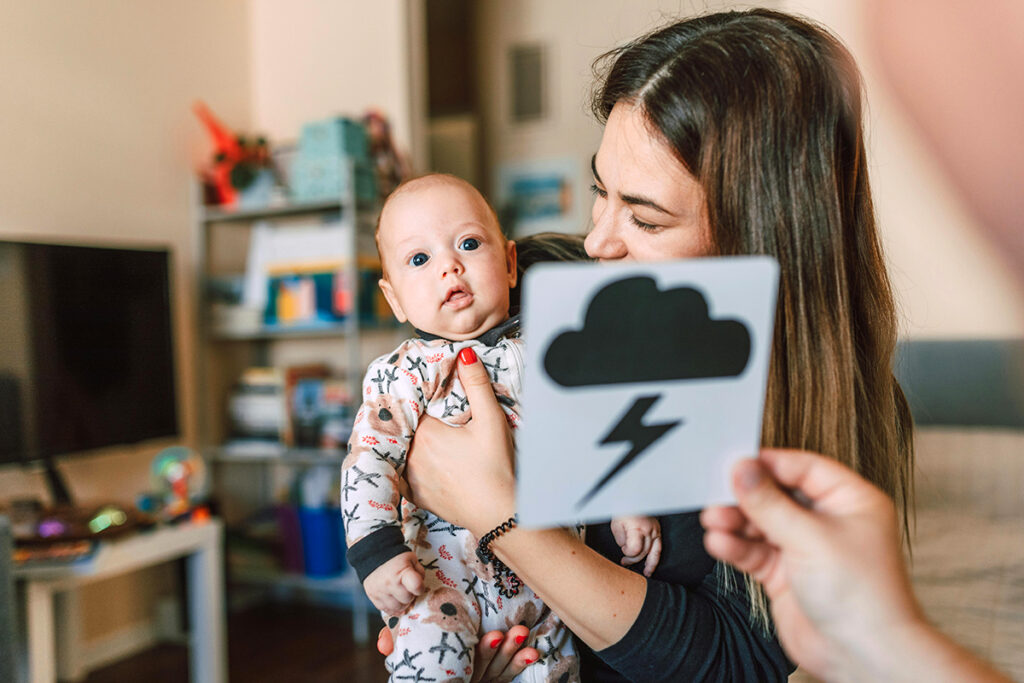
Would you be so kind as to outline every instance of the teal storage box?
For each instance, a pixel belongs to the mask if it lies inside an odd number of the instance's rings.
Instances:
[[[293,165],[291,175],[291,193],[294,200],[301,201],[322,201],[336,199],[348,193],[354,181],[356,198],[365,201],[374,201],[377,196],[376,178],[370,165],[364,161],[355,161],[355,179],[351,179],[349,160],[342,156],[298,156]]]
[[[332,118],[310,122],[303,125],[300,136],[298,156],[307,158],[349,156],[361,161],[369,158],[369,141],[366,129],[360,121],[342,117]]]

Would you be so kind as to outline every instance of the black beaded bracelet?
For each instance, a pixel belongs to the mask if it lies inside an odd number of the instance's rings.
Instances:
[[[480,538],[476,551],[478,559],[484,564],[491,564],[494,568],[495,579],[493,583],[503,597],[510,598],[518,594],[522,585],[521,581],[510,568],[491,551],[490,546],[493,541],[516,526],[518,521],[518,516],[514,515]]]

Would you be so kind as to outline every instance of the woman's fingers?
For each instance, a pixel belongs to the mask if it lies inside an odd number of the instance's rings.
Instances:
[[[458,375],[464,389],[472,411],[472,420],[486,429],[493,428],[493,424],[500,423],[503,427],[505,423],[504,414],[495,396],[488,371],[478,359],[472,347],[466,347],[459,352]]]
[[[478,642],[476,648],[476,655],[474,659],[474,671],[471,679],[471,683],[483,683],[485,679],[483,677],[504,639],[505,633],[496,630],[485,633]]]
[[[522,647],[512,658],[502,674],[495,679],[493,683],[509,683],[515,679],[526,667],[538,660],[540,656],[539,651],[531,647]]]
[[[715,505],[704,508],[700,514],[700,521],[704,529],[734,532],[743,528],[748,522],[747,518],[738,507],[730,506]]]
[[[389,656],[393,651],[394,647],[393,640],[390,630],[386,627],[382,627],[378,635],[377,644],[377,649],[379,653],[385,656]]]
[[[517,653],[521,650],[529,635],[529,631],[525,626],[517,625],[509,629],[500,645],[493,651],[493,655],[486,668],[482,673],[480,680],[485,683],[503,681],[511,681],[521,671],[524,664],[535,662],[537,657],[520,657],[518,661],[518,670],[510,670]]]
[[[757,580],[763,582],[773,567],[778,555],[777,549],[763,541],[752,541],[729,533],[717,531],[708,531],[704,538],[704,544],[709,554],[716,558],[732,565],[744,572],[751,574]]]
[[[744,515],[775,542],[781,545],[792,539],[798,542],[805,542],[818,536],[820,523],[813,514],[795,501],[787,492],[783,491],[761,461],[753,459],[740,460],[733,469],[733,487]]]
[[[751,540],[764,540],[764,534],[754,523],[750,521],[740,509],[732,506],[710,506],[701,511],[700,516],[701,525],[708,531],[720,531],[730,533]]]
[[[878,504],[880,497],[885,499],[885,495],[848,468],[834,460],[812,452],[784,449],[763,449],[758,460],[779,484],[795,493],[815,509],[830,512],[848,511]]]

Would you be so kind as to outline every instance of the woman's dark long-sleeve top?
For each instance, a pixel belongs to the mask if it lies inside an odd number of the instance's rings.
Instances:
[[[661,517],[663,550],[659,565],[648,583],[646,597],[640,613],[631,628],[619,642],[596,653],[577,640],[583,664],[582,679],[585,683],[629,680],[647,683],[658,681],[759,681],[784,681],[795,667],[786,657],[777,639],[762,632],[761,626],[751,622],[749,604],[742,576],[734,571],[731,588],[723,585],[722,570],[715,571],[715,562],[703,548],[703,532],[697,512]],[[623,556],[607,524],[587,526],[586,543],[604,556],[618,563]],[[643,561],[633,568],[640,572]]]

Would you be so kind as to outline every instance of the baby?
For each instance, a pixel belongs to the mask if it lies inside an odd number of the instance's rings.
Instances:
[[[493,210],[472,185],[452,176],[434,174],[403,183],[387,198],[379,219],[377,241],[384,272],[379,284],[398,321],[411,321],[419,335],[370,364],[343,469],[342,505],[349,559],[374,605],[383,611],[396,645],[386,663],[392,679],[470,681],[475,647],[481,634],[522,624],[531,629],[527,644],[542,653],[539,661],[526,669],[518,680],[578,681],[578,666],[569,631],[527,586],[517,592],[476,555],[476,537],[399,497],[398,480],[404,470],[406,453],[420,418],[427,414],[459,427],[469,421],[468,403],[456,372],[456,356],[464,348],[472,348],[490,372],[496,394],[513,429],[518,426],[523,357],[517,318],[509,319],[509,290],[518,282],[516,244],[505,239]],[[658,523],[650,518],[625,518],[614,520],[611,526],[629,564],[648,556],[645,574],[653,571],[660,545]]]

